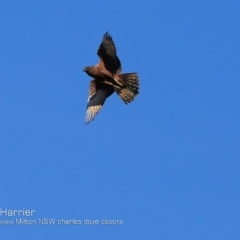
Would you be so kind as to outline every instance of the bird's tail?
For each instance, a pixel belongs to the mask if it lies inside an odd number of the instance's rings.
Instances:
[[[121,74],[118,76],[124,84],[124,87],[114,87],[114,88],[116,92],[123,101],[127,104],[131,102],[132,102],[139,92],[139,79],[137,73],[127,73],[125,74]]]

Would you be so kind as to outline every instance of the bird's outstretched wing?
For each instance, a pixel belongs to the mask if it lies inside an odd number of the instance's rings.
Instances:
[[[107,97],[108,97],[114,92],[114,88],[112,86],[99,82],[96,80],[91,80],[90,83],[89,95],[88,99],[86,116],[85,119],[86,123],[88,123],[94,119],[96,115],[99,111],[103,105]]]
[[[114,73],[114,74],[118,72],[119,74],[121,71],[121,63],[119,59],[116,54],[116,48],[111,36],[106,32],[103,37],[102,41],[97,52],[98,55],[100,59],[99,65],[104,65],[105,68],[112,73]]]

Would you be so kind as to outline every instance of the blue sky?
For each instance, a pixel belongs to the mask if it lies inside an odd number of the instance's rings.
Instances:
[[[240,194],[239,190],[240,176],[240,130],[239,126],[240,80],[239,62],[240,58],[240,1],[154,1],[150,0],[132,1],[73,1],[50,0],[34,1],[0,1],[0,117],[1,188],[0,209],[32,209],[36,211],[34,216],[26,218],[36,220],[43,218],[61,219],[96,220],[112,219],[124,221],[122,225],[42,225],[0,225],[2,239],[167,239],[240,239]],[[113,36],[124,72],[138,71],[140,78],[141,86],[139,95],[134,102],[128,105],[123,104],[116,94],[109,98],[95,120],[86,126],[84,121],[90,79],[82,70],[84,66],[97,64],[98,60],[96,51],[106,30]],[[15,221],[16,217],[1,216],[0,220]]]

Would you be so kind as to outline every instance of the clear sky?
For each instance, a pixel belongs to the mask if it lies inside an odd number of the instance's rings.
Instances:
[[[33,1],[1,1],[0,2],[0,187],[0,209],[25,209],[36,210],[32,217],[18,217],[0,216],[0,220],[13,221],[13,224],[0,224],[1,239],[40,239],[107,239],[111,240],[154,239],[172,240],[201,239],[206,240],[219,239],[234,240],[240,239],[240,112],[240,1],[155,1],[151,0],[131,1],[123,0],[119,1],[43,0]],[[133,103],[126,105],[115,94],[109,98],[93,122],[88,125],[84,123],[90,78],[81,70],[88,65],[94,65],[99,61],[96,52],[106,30],[114,39],[124,72],[139,72],[141,86],[140,93]],[[38,220],[43,218],[62,220],[82,220],[81,224],[39,224]],[[38,221],[32,225],[19,225],[14,222],[19,218]],[[100,220],[122,220],[123,224],[103,225]],[[99,221],[96,226],[83,224],[86,219]]]

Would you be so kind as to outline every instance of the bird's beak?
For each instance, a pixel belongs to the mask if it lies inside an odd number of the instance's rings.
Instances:
[[[86,68],[84,68],[83,71],[86,72]]]

